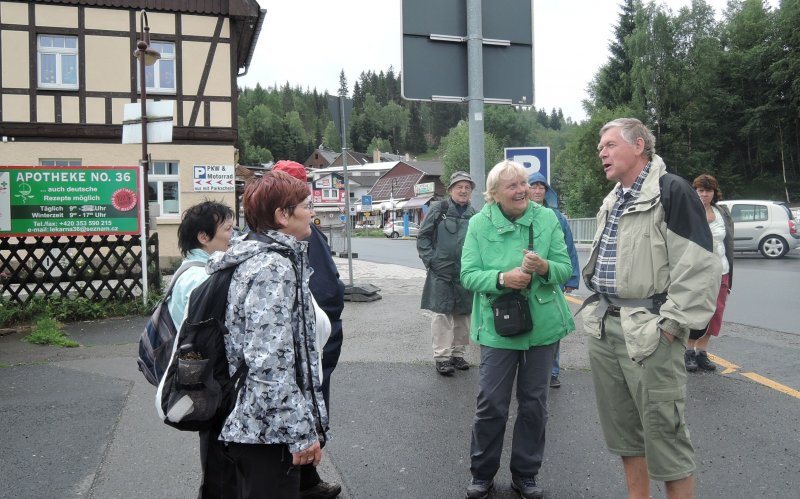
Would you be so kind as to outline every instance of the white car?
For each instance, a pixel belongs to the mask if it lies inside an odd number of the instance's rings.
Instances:
[[[784,257],[791,249],[800,248],[800,232],[789,208],[783,204],[774,201],[752,200],[738,200],[734,201],[719,201],[719,205],[727,205],[734,223],[734,251],[760,251],[763,256],[771,259]]]
[[[401,221],[389,222],[385,225],[383,231],[386,237],[393,238],[398,238],[404,235],[404,224],[402,220]],[[408,229],[408,236],[417,237],[419,230],[419,225],[413,222],[409,222]]]

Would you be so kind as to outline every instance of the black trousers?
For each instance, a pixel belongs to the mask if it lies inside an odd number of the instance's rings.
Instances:
[[[278,499],[299,499],[301,478],[300,467],[292,465],[292,455],[287,446],[282,444],[250,444],[228,443],[227,450],[235,465],[238,491],[236,497],[240,499],[259,499],[263,498]]]
[[[199,432],[201,468],[202,473],[200,489],[198,495],[198,499],[230,499],[236,497],[236,472],[233,462],[227,455],[225,444],[218,439],[224,421],[220,421],[210,429]]]

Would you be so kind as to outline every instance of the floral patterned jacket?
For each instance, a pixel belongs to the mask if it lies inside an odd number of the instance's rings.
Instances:
[[[308,285],[311,270],[308,266],[307,244],[281,232],[269,231],[235,239],[227,252],[212,254],[207,267],[209,274],[236,264],[227,298],[228,304],[225,321],[230,333],[224,338],[231,374],[244,361],[249,371],[234,408],[225,422],[219,438],[223,441],[252,444],[286,444],[293,453],[310,447],[316,440],[325,441],[328,428],[328,418],[316,372],[319,361],[315,330],[315,317]],[[287,254],[293,254],[294,264]],[[298,277],[300,282],[298,297]]]

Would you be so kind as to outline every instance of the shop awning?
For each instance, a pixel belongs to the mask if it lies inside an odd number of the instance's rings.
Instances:
[[[405,209],[417,208],[421,207],[429,202],[433,198],[433,194],[429,194],[431,195],[412,197],[405,205]]]

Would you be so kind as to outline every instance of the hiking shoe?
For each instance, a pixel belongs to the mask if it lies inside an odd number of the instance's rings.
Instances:
[[[559,388],[561,387],[561,383],[558,377],[556,376],[551,376],[549,384],[550,388]]]
[[[696,352],[693,350],[686,350],[684,357],[685,361],[685,365],[687,372],[695,372],[698,368],[698,362]]]
[[[342,489],[339,484],[321,481],[311,488],[300,491],[300,499],[333,499],[339,496]]]
[[[455,370],[451,361],[447,360],[439,361],[435,361],[436,369],[438,373],[444,376],[452,376]]]
[[[543,498],[543,488],[537,485],[535,477],[525,478],[512,476],[511,487],[524,499],[539,499]]]
[[[470,367],[469,363],[462,357],[452,357],[451,359],[451,363],[454,368],[458,370],[468,370]]]
[[[707,371],[716,371],[716,365],[712,362],[709,359],[706,351],[699,351],[696,355],[696,365],[701,369]]]
[[[493,487],[493,480],[485,480],[473,478],[470,484],[467,488],[466,495],[466,499],[483,499],[488,497],[490,492]]]

